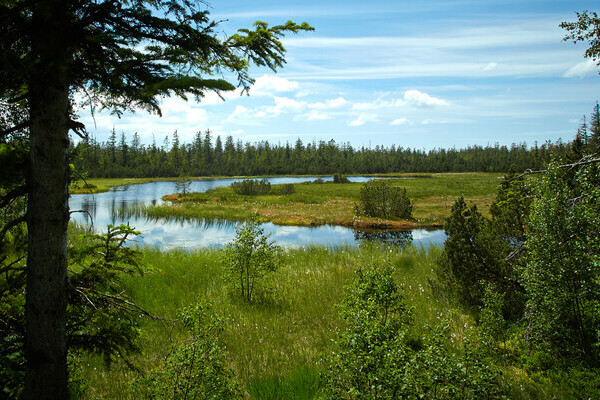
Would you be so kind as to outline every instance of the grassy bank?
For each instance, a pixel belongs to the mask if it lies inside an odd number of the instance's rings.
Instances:
[[[244,196],[235,194],[230,187],[217,188],[205,193],[192,193],[182,196],[176,194],[165,197],[172,202],[168,205],[145,207],[128,211],[154,218],[171,218],[245,220],[257,214],[261,221],[284,225],[314,226],[328,224],[366,228],[390,228],[403,229],[421,226],[441,226],[444,219],[448,216],[452,205],[458,196],[464,196],[467,202],[476,204],[483,214],[487,215],[502,176],[499,174],[466,173],[462,174],[436,174],[415,176],[403,179],[393,178],[389,180],[393,186],[405,187],[414,205],[412,220],[387,220],[354,216],[354,204],[359,195],[362,183],[335,184],[330,182],[318,184],[314,183],[294,184],[295,193],[288,195],[280,195],[281,185],[272,186],[272,194],[257,196]]]
[[[69,194],[88,194],[106,192],[112,187],[116,187],[162,180],[175,180],[175,178],[168,178],[164,179],[160,178],[88,178],[84,181],[80,179],[76,181],[71,182],[69,189]]]
[[[360,248],[344,248],[333,251],[322,248],[291,250],[284,255],[282,266],[273,277],[274,294],[270,302],[259,304],[246,304],[232,298],[224,288],[221,252],[217,250],[203,250],[192,252],[143,250],[143,260],[162,269],[145,277],[127,278],[127,288],[136,303],[163,319],[159,321],[147,321],[142,332],[143,353],[131,358],[142,374],[161,363],[173,343],[182,340],[181,333],[173,322],[178,310],[199,300],[210,301],[217,312],[227,318],[223,339],[229,353],[228,361],[251,398],[311,398],[317,388],[320,370],[319,361],[331,351],[331,342],[340,323],[336,306],[341,300],[345,286],[351,281],[358,266],[388,262],[395,266],[397,280],[405,291],[409,304],[415,307],[416,326],[433,321],[448,309],[444,302],[434,299],[427,285],[428,279],[432,278],[432,266],[440,250],[425,251],[412,248],[404,251],[386,247],[369,246]],[[128,399],[128,383],[138,375],[119,361],[108,371],[99,359],[89,357],[83,361],[82,374],[90,384],[88,398],[100,397]]]

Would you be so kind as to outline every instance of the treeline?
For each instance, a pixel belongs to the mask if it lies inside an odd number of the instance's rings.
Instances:
[[[192,143],[181,143],[177,132],[165,137],[161,147],[154,142],[150,145],[142,145],[137,132],[130,138],[122,131],[119,140],[114,129],[108,141],[101,143],[90,137],[71,146],[71,159],[76,169],[90,177],[144,177],[260,175],[315,174],[330,174],[334,173],[359,174],[402,172],[506,172],[512,167],[517,170],[540,169],[553,157],[562,157],[572,153],[579,154],[587,148],[598,148],[600,141],[600,110],[597,103],[588,123],[585,116],[573,142],[546,143],[529,147],[524,143],[507,146],[473,146],[461,149],[434,149],[429,151],[406,148],[399,146],[367,148],[354,148],[348,143],[337,144],[334,140],[304,143],[299,139],[292,145],[273,144],[267,141],[255,143],[235,141],[232,136],[227,136],[224,143],[220,136],[213,137],[210,131],[198,132]]]

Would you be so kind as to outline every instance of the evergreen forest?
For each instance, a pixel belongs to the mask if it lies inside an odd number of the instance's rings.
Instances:
[[[237,141],[230,135],[223,140],[220,136],[213,137],[210,131],[197,132],[192,143],[182,143],[177,132],[165,137],[160,144],[143,145],[137,132],[130,134],[113,130],[107,142],[99,142],[90,136],[71,144],[71,161],[79,172],[88,177],[167,177],[190,176],[231,176],[333,174],[370,174],[430,172],[506,172],[512,167],[517,170],[540,169],[554,156],[562,156],[569,153],[573,145],[570,141],[529,145],[522,143],[509,145],[473,146],[462,148],[424,150],[405,148],[400,144],[387,147],[377,145],[373,148],[356,148],[347,143],[337,143],[333,140],[304,143],[299,138],[295,143],[275,144],[265,141],[254,143]],[[576,146],[597,146],[600,129],[598,105],[595,105],[589,124],[584,121],[580,127]]]

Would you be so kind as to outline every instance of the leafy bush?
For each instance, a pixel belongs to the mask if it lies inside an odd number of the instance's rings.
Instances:
[[[333,175],[333,183],[340,184],[346,183],[350,183],[350,180],[345,176],[339,173],[337,173]]]
[[[533,348],[578,363],[582,360],[593,366],[600,366],[600,329],[600,208],[600,190],[597,166],[593,165],[581,168],[576,172],[550,164],[547,173],[535,182],[534,196],[529,217],[529,230],[526,234],[526,263],[520,271],[521,282],[528,296],[526,318],[529,323],[526,339]]]
[[[226,360],[227,352],[220,343],[220,336],[224,329],[224,320],[211,312],[210,304],[198,304],[192,307],[185,308],[180,314],[180,321],[190,335],[190,339],[175,346],[166,359],[163,366],[153,371],[145,377],[134,382],[132,388],[134,398],[153,399],[191,399],[195,400],[210,399],[243,399],[241,391],[232,371],[227,368]]]
[[[390,218],[403,218],[407,219],[412,217],[412,204],[407,195],[405,188],[392,187],[387,181],[381,180],[366,182],[361,188],[358,201],[355,205],[355,210],[356,214],[369,217]]]
[[[322,399],[336,399],[345,398],[359,400],[367,399],[432,398],[490,399],[503,398],[498,381],[499,373],[480,359],[467,341],[462,349],[453,348],[450,339],[450,324],[446,322],[437,327],[430,328],[428,334],[418,338],[410,337],[408,330],[410,314],[403,302],[403,298],[393,278],[393,270],[388,266],[360,269],[341,306],[341,314],[346,326],[336,341],[337,350],[327,361],[328,368],[324,378],[325,383],[321,395]]]
[[[265,235],[263,229],[259,227],[259,223],[255,220],[252,220],[240,225],[236,228],[236,236],[233,241],[227,245],[224,255],[224,264],[228,270],[229,281],[232,286],[234,293],[237,293],[245,302],[250,302],[255,299],[257,292],[264,290],[264,282],[267,276],[278,268],[278,257],[279,247],[269,241],[269,235]]]
[[[295,193],[295,188],[293,184],[285,184],[283,185],[282,185],[280,193],[282,194],[280,195],[290,195]]]
[[[314,180],[313,183],[318,184],[322,184],[326,182],[321,178],[318,178]]]
[[[265,195],[270,193],[271,186],[267,179],[264,178],[260,180],[246,179],[239,182],[235,182],[230,185],[236,194],[243,195]]]

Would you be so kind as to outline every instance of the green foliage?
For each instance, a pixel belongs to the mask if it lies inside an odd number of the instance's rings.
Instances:
[[[284,184],[281,186],[280,193],[282,195],[290,195],[295,193],[296,192],[295,188],[293,184]]]
[[[408,334],[410,314],[406,308],[389,266],[359,269],[356,279],[348,289],[345,300],[341,307],[341,314],[347,326],[336,342],[337,349],[329,359],[322,399],[377,399],[460,398],[464,399],[501,398],[498,382],[498,373],[479,359],[467,342],[462,350],[453,349],[450,340],[450,325],[446,323],[432,329],[425,336],[417,338]]]
[[[493,226],[499,236],[499,240],[509,243],[513,247],[518,247],[525,241],[525,227],[532,199],[531,189],[531,185],[527,184],[523,176],[516,176],[512,168],[501,183],[494,202],[489,209],[492,216]]]
[[[598,348],[600,339],[598,327],[600,323],[600,192],[598,185],[598,165],[583,166],[574,172],[553,164],[549,166],[548,171],[536,183],[533,188],[535,198],[532,204],[529,219],[530,230],[526,235],[526,264],[521,271],[521,282],[528,296],[526,316],[529,324],[527,335],[528,343],[535,349],[574,361],[583,360],[592,365],[598,365],[600,361]]]
[[[504,312],[512,319],[519,318],[522,307],[522,297],[512,265],[506,262],[505,257],[510,253],[511,247],[508,242],[499,240],[499,236],[490,221],[485,219],[478,210],[475,204],[469,208],[461,195],[452,207],[451,214],[445,221],[444,230],[447,236],[442,254],[437,262],[437,273],[440,280],[449,292],[455,294],[459,301],[468,308],[477,308],[482,306],[486,283],[493,283],[501,293],[508,293]]]
[[[265,282],[269,274],[277,270],[279,266],[278,253],[280,249],[269,240],[269,235],[265,235],[264,231],[256,220],[252,220],[236,227],[236,236],[232,242],[227,245],[224,255],[224,264],[227,268],[229,280],[234,292],[238,294],[243,301],[250,302],[256,299],[258,293],[266,291]]]
[[[596,12],[584,10],[586,11],[576,13],[578,21],[574,22],[562,22],[560,25],[561,28],[565,29],[568,33],[563,40],[575,43],[583,41],[588,43],[589,47],[586,49],[585,56],[586,58],[590,58],[598,62],[600,54],[600,19]]]
[[[142,274],[146,268],[138,262],[139,252],[125,245],[130,236],[140,234],[128,226],[123,225],[116,227],[109,225],[105,234],[83,234],[69,250],[67,329],[67,342],[71,356],[83,352],[101,355],[108,366],[115,358],[139,351],[140,315],[146,313],[129,300],[121,281],[122,275]],[[3,273],[0,279],[0,288],[2,295],[0,302],[0,333],[2,337],[0,344],[0,379],[3,383],[3,394],[9,398],[18,397],[23,383],[24,356],[23,351],[24,338],[25,268],[22,254],[18,253],[12,258],[4,258]],[[22,240],[22,233],[12,232],[12,244]]]
[[[481,336],[481,341],[486,351],[492,354],[498,353],[498,341],[506,342],[506,331],[507,325],[503,315],[504,294],[498,292],[493,284],[489,284],[485,286],[485,290],[482,302],[483,304],[480,311],[478,328]]]
[[[264,178],[260,180],[246,179],[239,182],[235,182],[230,185],[235,193],[241,195],[265,195],[270,193],[271,186],[267,179]]]
[[[138,344],[140,316],[147,313],[130,301],[121,282],[122,275],[142,275],[149,268],[139,263],[140,253],[135,248],[124,246],[130,237],[141,233],[126,225],[115,226],[107,225],[107,232],[102,234],[88,233],[82,236],[80,245],[70,248],[68,274],[68,302],[67,341],[70,349],[90,352],[101,355],[109,365],[116,356],[122,357],[139,350]]]
[[[342,183],[350,183],[350,181],[346,176],[339,173],[337,173],[333,175],[333,183],[337,183],[335,184]]]
[[[241,391],[232,371],[227,366],[227,353],[220,339],[224,329],[224,319],[211,312],[211,305],[198,303],[194,306],[183,309],[179,316],[181,323],[189,335],[189,339],[176,345],[168,355],[163,365],[149,373],[146,377],[136,380],[132,386],[133,397],[139,399],[163,399],[184,400],[221,399],[243,399]]]
[[[176,188],[177,192],[181,195],[187,195],[189,191],[192,182],[191,182],[190,178],[186,176],[181,176],[176,182]]]
[[[358,201],[355,205],[355,210],[356,214],[369,217],[392,218],[402,218],[407,219],[412,217],[412,204],[407,195],[405,188],[392,187],[386,180],[375,180],[365,183],[361,188]]]

